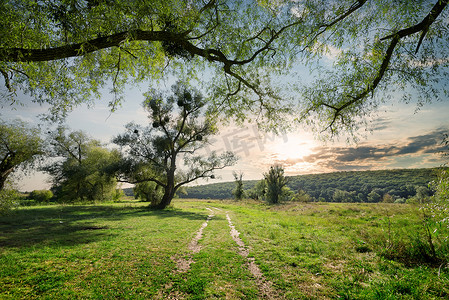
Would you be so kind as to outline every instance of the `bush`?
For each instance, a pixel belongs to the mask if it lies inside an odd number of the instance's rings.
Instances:
[[[407,200],[407,203],[421,204],[420,209],[422,216],[421,220],[408,230],[405,238],[396,238],[397,232],[399,228],[393,229],[389,220],[387,234],[381,238],[380,244],[383,245],[380,254],[386,258],[398,260],[410,265],[413,264],[432,264],[440,265],[449,262],[449,169],[442,169],[437,180],[431,185],[435,191],[434,196],[429,197],[428,203],[422,203],[417,196]]]
[[[406,199],[404,198],[399,198],[395,200],[394,203],[398,204],[402,204],[406,203]]]
[[[121,189],[116,189],[112,196],[112,200],[116,202],[120,201],[124,196],[125,198],[125,192]]]
[[[30,193],[29,198],[31,200],[33,200],[39,203],[45,203],[50,201],[54,196],[51,190],[34,190]]]
[[[421,208],[424,214],[425,222],[424,224],[427,230],[429,243],[435,248],[435,254],[440,258],[449,261],[449,169],[443,168],[438,175],[438,178],[432,185],[436,193],[431,197],[429,202]]]

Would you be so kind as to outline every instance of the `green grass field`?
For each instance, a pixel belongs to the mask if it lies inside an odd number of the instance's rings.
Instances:
[[[271,298],[302,299],[447,299],[449,295],[449,266],[445,263],[430,263],[408,260],[391,252],[407,246],[419,229],[419,212],[415,206],[390,204],[366,204],[294,203],[272,206],[254,202],[209,201],[181,200],[177,199],[171,209],[163,211],[148,211],[146,204],[132,201],[113,204],[70,206],[46,206],[24,207],[0,218],[0,299],[217,299],[250,299]],[[232,221],[247,251],[248,257],[241,255],[242,250],[231,236],[227,215]],[[196,244],[198,250],[192,251],[192,244],[199,230],[212,213]],[[258,277],[249,266],[252,259],[261,273]],[[188,263],[187,269],[180,268],[180,262]]]

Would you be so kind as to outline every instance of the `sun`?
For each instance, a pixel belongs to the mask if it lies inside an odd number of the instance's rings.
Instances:
[[[317,146],[315,140],[311,137],[307,135],[297,134],[292,133],[288,135],[288,140],[276,140],[267,145],[267,159],[270,160],[268,164],[278,164],[282,165],[287,173],[291,174],[300,172],[301,174],[312,167],[305,159],[314,152],[314,148]]]

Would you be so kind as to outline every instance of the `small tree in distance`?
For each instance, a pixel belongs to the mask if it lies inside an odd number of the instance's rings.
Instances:
[[[266,194],[267,201],[273,204],[277,204],[280,200],[283,193],[283,189],[287,183],[287,179],[284,175],[284,170],[282,166],[278,165],[270,166],[270,170],[264,174],[264,178],[266,182],[267,189]]]
[[[143,106],[149,112],[150,126],[145,127],[132,123],[126,125],[126,132],[114,138],[113,142],[122,147],[124,157],[117,169],[119,181],[137,184],[144,182],[153,182],[162,188],[163,192],[159,201],[153,203],[152,207],[158,209],[164,209],[170,204],[177,190],[182,186],[201,178],[215,178],[212,171],[236,164],[237,157],[231,152],[226,152],[220,155],[213,152],[207,157],[194,154],[208,143],[208,136],[214,135],[217,131],[212,121],[202,116],[205,103],[203,96],[196,90],[189,90],[185,85],[178,83],[172,87],[173,94],[167,97],[155,91],[149,92]],[[184,169],[178,168],[178,159],[184,159]]]
[[[244,198],[243,181],[243,172],[240,172],[238,173],[234,171],[233,174],[235,181],[236,187],[234,191],[233,192],[235,199],[236,200],[242,200],[243,196]]]

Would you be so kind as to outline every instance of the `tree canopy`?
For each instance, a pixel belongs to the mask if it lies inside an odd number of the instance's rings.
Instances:
[[[33,163],[39,156],[43,154],[43,143],[40,137],[39,129],[30,127],[27,123],[19,120],[12,121],[14,122],[6,123],[0,120],[0,191],[4,188],[7,178],[20,167],[26,167]]]
[[[407,101],[412,96],[420,104],[431,99],[439,99],[448,94],[447,80],[448,54],[448,0],[385,1],[381,0],[307,0],[295,1],[204,0],[200,1],[154,0],[149,1],[95,0],[76,1],[70,0],[5,0],[0,5],[0,69],[4,83],[3,93],[11,101],[17,100],[16,91],[28,92],[37,102],[50,102],[53,116],[64,116],[72,107],[84,102],[91,103],[109,83],[114,97],[109,106],[114,110],[120,102],[126,84],[159,79],[172,74],[192,80],[202,79],[208,92],[211,111],[240,121],[254,117],[268,126],[281,122],[283,113],[296,114],[298,121],[317,124],[333,133],[343,129],[356,129],[369,113],[392,92],[397,92]],[[294,77],[295,68],[298,64],[311,66],[314,77],[311,84]]]
[[[48,151],[50,157],[58,158],[58,161],[51,160],[41,169],[51,175],[53,180],[53,188],[59,201],[67,201],[71,202],[79,200],[86,201],[104,200],[112,197],[115,191],[117,182],[113,174],[109,174],[109,168],[118,158],[118,153],[102,147],[100,142],[91,138],[85,133],[81,131],[70,131],[64,127],[60,127],[53,132],[49,132],[49,142],[50,148]]]
[[[284,189],[287,183],[287,179],[284,175],[284,170],[282,166],[278,165],[273,165],[275,166],[271,166],[268,172],[263,174],[264,175],[264,179],[266,183],[266,197],[269,203],[275,204],[280,202]]]
[[[163,209],[169,205],[175,194],[180,187],[201,178],[214,178],[213,172],[235,164],[238,158],[231,152],[226,152],[219,155],[214,151],[207,156],[198,153],[208,142],[210,136],[214,135],[217,131],[212,121],[204,117],[204,109],[205,103],[203,97],[199,91],[194,89],[189,89],[180,82],[172,86],[173,94],[166,96],[156,91],[147,94],[147,98],[143,104],[149,114],[150,126],[144,127],[131,123],[126,126],[127,131],[113,139],[114,143],[122,147],[124,157],[118,166],[116,171],[120,181],[136,184],[147,182],[154,182],[163,189],[163,196],[157,201],[152,201],[153,207]],[[178,163],[182,158],[184,168]]]

